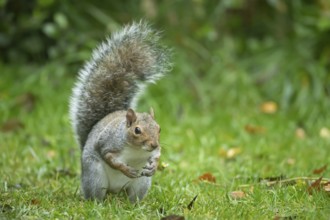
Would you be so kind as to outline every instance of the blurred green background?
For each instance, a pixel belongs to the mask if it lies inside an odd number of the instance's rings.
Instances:
[[[184,76],[192,81],[201,80],[210,75],[214,74],[214,79],[210,80],[209,88],[220,86],[221,77],[230,68],[241,68],[248,73],[249,80],[254,83],[261,95],[267,99],[276,101],[283,109],[290,108],[301,113],[301,117],[310,116],[310,110],[304,112],[301,108],[311,104],[318,108],[319,113],[326,113],[325,99],[329,99],[330,89],[330,2],[326,0],[311,1],[307,0],[241,0],[205,1],[201,0],[187,1],[157,1],[153,0],[131,1],[82,1],[74,0],[66,1],[44,0],[0,0],[0,45],[2,66],[41,66],[50,62],[59,64],[58,68],[65,68],[59,73],[75,75],[82,63],[90,57],[91,50],[107,35],[133,20],[145,19],[153,23],[155,27],[162,30],[166,43],[174,48],[175,73]],[[26,77],[31,77],[31,73],[26,72]]]
[[[231,191],[242,190],[241,185],[259,183],[262,179],[329,176],[329,169],[323,173],[312,174],[313,170],[330,163],[329,147],[330,133],[330,0],[199,0],[187,1],[179,0],[103,1],[69,0],[65,1],[45,0],[0,0],[0,220],[2,214],[10,218],[51,219],[107,219],[115,214],[118,219],[156,219],[170,213],[177,213],[195,219],[250,219],[257,219],[264,215],[268,219],[288,218],[329,219],[329,195],[324,193],[310,195],[307,190],[308,182],[265,189],[262,184],[245,191],[248,196],[241,201],[237,201],[229,196]],[[116,198],[110,198],[106,203],[100,204],[83,201],[79,192],[80,166],[79,162],[80,150],[75,142],[68,116],[69,97],[78,71],[86,60],[90,59],[93,48],[106,37],[124,25],[140,19],[148,20],[157,29],[162,31],[162,42],[173,49],[173,70],[157,84],[150,86],[140,100],[137,111],[147,111],[151,105],[155,110],[157,122],[162,126],[162,162],[170,166],[156,173],[153,187],[141,206],[133,207]],[[218,184],[196,184],[196,180],[205,172],[214,174]],[[198,198],[192,212],[187,212],[186,207],[197,194]]]

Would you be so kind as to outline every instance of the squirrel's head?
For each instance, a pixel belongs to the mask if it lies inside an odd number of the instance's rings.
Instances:
[[[133,109],[128,109],[126,115],[127,138],[128,143],[132,146],[139,147],[142,149],[150,152],[160,147],[159,143],[160,131],[161,131],[160,127],[157,123],[154,118],[154,113],[151,107],[150,113],[135,113]]]

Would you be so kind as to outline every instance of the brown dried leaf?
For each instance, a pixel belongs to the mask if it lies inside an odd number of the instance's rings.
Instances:
[[[170,215],[168,216],[162,217],[161,220],[185,220],[185,217],[184,216],[174,215]]]
[[[245,131],[251,134],[260,134],[265,133],[266,129],[263,127],[262,126],[258,126],[247,124],[245,127]]]
[[[274,215],[276,216],[272,219],[275,220],[280,220],[282,218],[278,215]]]
[[[277,215],[272,219],[274,220],[278,220],[293,219],[297,219],[298,218],[299,220],[298,216],[293,215],[291,216],[283,216]]]
[[[33,198],[35,199],[31,199],[30,203],[33,205],[40,205],[40,200]]]
[[[236,200],[245,198],[246,196],[245,192],[241,191],[234,191],[230,193],[230,196],[231,198]]]
[[[268,114],[272,114],[276,113],[278,108],[277,103],[276,103],[272,101],[268,101],[263,103],[262,103],[260,107],[261,112]]]
[[[205,173],[197,178],[199,179],[197,180],[210,182],[214,183],[216,182],[216,178],[210,173]]]
[[[321,177],[315,181],[309,186],[307,190],[309,194],[312,194],[313,190],[319,190],[321,189],[321,185],[322,179],[324,177]]]
[[[313,174],[320,174],[324,172],[327,168],[327,165],[325,165],[320,168],[313,170]]]
[[[16,119],[9,119],[8,121],[4,122],[5,123],[1,126],[0,131],[5,132],[13,132],[18,130],[24,128],[24,125],[20,120]]]

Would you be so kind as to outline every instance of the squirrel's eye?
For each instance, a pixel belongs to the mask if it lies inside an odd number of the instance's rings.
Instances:
[[[139,127],[135,127],[135,131],[134,129],[135,134],[141,134],[142,133],[140,128]]]

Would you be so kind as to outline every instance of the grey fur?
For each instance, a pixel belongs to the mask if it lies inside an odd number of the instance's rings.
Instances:
[[[139,94],[147,82],[153,82],[159,78],[170,69],[169,55],[170,51],[159,43],[159,33],[154,31],[147,23],[142,21],[125,27],[119,32],[115,33],[99,46],[93,53],[92,58],[79,72],[79,77],[78,81],[73,89],[73,93],[70,102],[70,114],[71,122],[77,139],[82,149],[86,141],[89,133],[94,125],[109,113],[119,110],[125,110],[134,106]]]
[[[150,152],[145,151],[138,146],[131,146],[127,140],[127,129],[125,117],[127,111],[118,111],[108,115],[93,127],[82,153],[82,191],[86,199],[96,199],[100,201],[104,199],[107,193],[118,193],[123,190],[128,194],[129,200],[133,203],[143,199],[151,185],[151,177],[155,170],[156,166],[151,174],[147,164],[160,157],[160,147]],[[118,153],[116,160],[120,163],[124,164],[132,169],[134,177],[130,178],[118,170],[110,166],[106,161],[106,156],[108,152]],[[145,121],[144,117],[146,113],[137,113],[139,118]],[[154,121],[147,121],[151,127]]]

